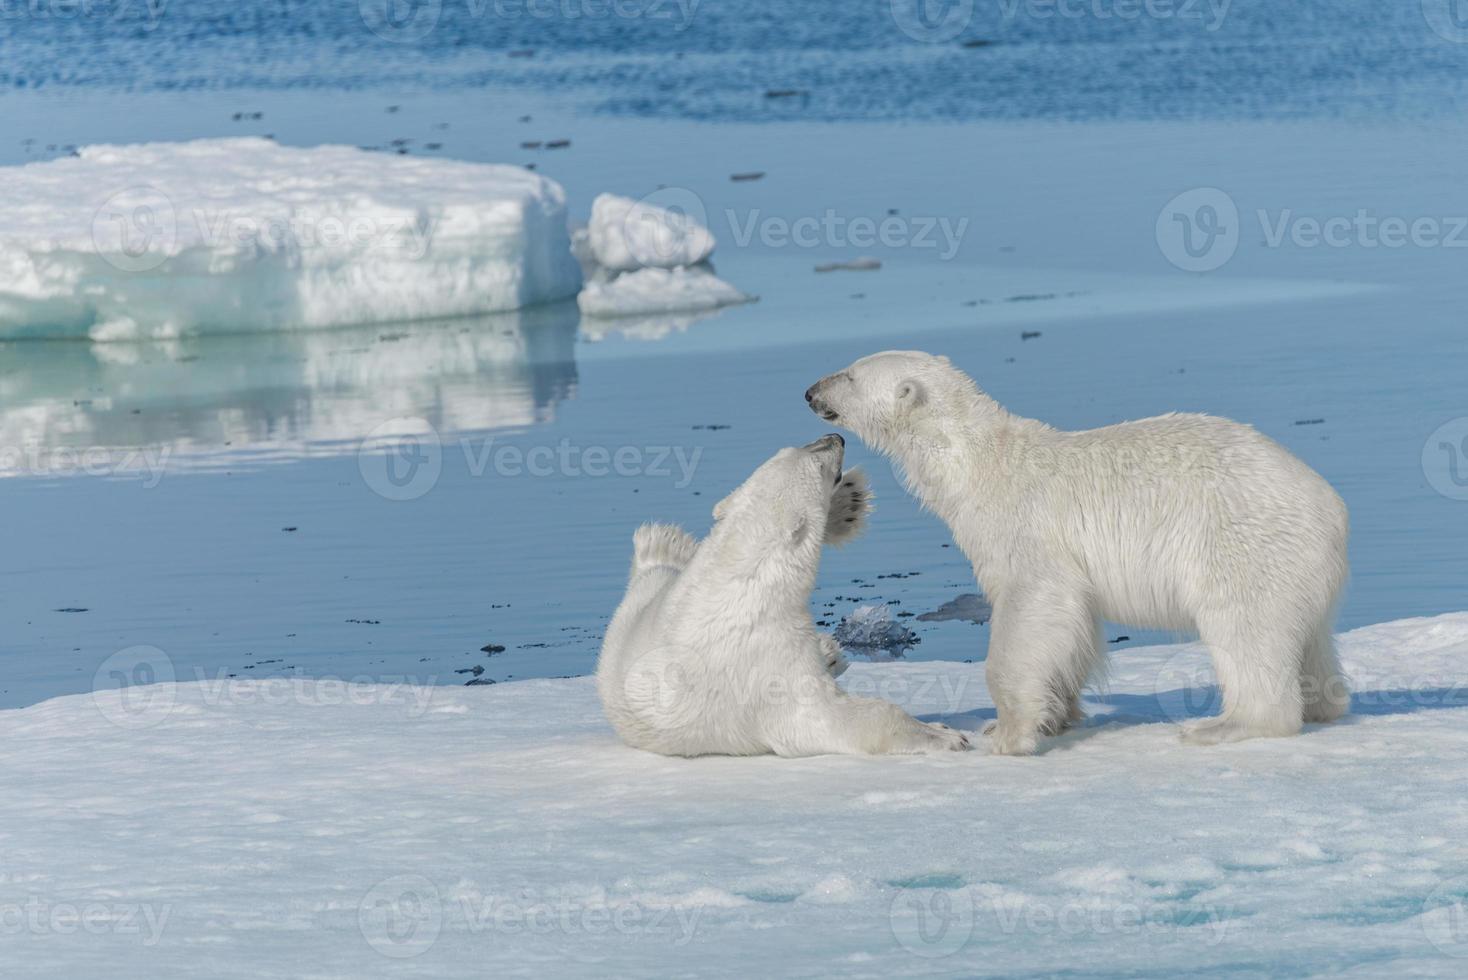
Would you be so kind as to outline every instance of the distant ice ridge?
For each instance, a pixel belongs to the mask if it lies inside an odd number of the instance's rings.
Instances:
[[[754,298],[715,276],[709,261],[717,243],[713,235],[687,212],[612,194],[601,194],[593,202],[590,224],[574,236],[574,248],[586,272],[587,284],[577,299],[581,312],[590,317],[626,317],[705,311],[750,301]]]
[[[194,333],[310,328],[506,311],[576,295],[582,275],[570,248],[564,192],[557,183],[522,168],[381,154],[342,146],[291,149],[261,138],[85,147],[77,157],[0,170],[0,337],[65,335],[104,340],[159,339]]]

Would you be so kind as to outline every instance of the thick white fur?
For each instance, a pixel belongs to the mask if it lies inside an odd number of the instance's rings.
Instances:
[[[847,696],[833,680],[845,667],[835,640],[817,631],[808,608],[823,545],[842,542],[859,532],[867,505],[867,486],[860,473],[841,474],[841,437],[829,436],[807,447],[783,449],[715,507],[716,524],[702,542],[669,525],[645,525],[634,535],[634,558],[627,592],[608,629],[598,663],[597,685],[605,711],[618,734],[631,746],[672,756],[776,754],[795,757],[831,753],[908,753],[967,748],[966,736],[941,725],[921,723],[889,702]]]
[[[1104,619],[1142,627],[1198,632],[1209,647],[1224,698],[1221,715],[1185,727],[1186,740],[1207,744],[1251,737],[1295,735],[1303,723],[1332,721],[1345,712],[1349,698],[1330,634],[1334,610],[1347,573],[1347,508],[1325,480],[1279,445],[1244,424],[1205,415],[1173,414],[1073,433],[1008,413],[944,358],[920,352],[886,352],[867,357],[815,384],[806,394],[813,411],[850,429],[899,465],[911,493],[947,522],[994,607],[986,675],[999,713],[992,746],[998,753],[1029,754],[1041,735],[1054,734],[1080,719],[1079,692],[1103,658],[1098,624]]]

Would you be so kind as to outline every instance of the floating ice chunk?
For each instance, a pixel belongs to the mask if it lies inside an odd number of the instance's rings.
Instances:
[[[964,593],[941,605],[938,609],[924,613],[916,617],[920,622],[930,622],[956,620],[970,622],[980,626],[985,623],[992,617],[992,606],[983,596],[973,593]]]
[[[505,311],[575,295],[582,279],[570,247],[562,187],[522,168],[380,154],[342,146],[291,149],[264,139],[214,139],[190,142],[86,147],[77,157],[0,170],[0,337],[61,335],[111,339],[166,338],[193,333],[322,327]]]
[[[589,282],[578,296],[578,304],[583,314],[592,317],[619,317],[703,311],[751,301],[753,298],[703,268],[679,269],[645,268],[622,274],[607,282]]]
[[[875,271],[880,269],[882,264],[880,260],[872,257],[859,257],[857,259],[819,264],[814,267],[814,271],[818,273],[825,273],[844,270],[851,271]]]
[[[864,605],[856,608],[838,624],[833,633],[834,638],[842,647],[870,652],[883,651],[898,653],[919,642],[919,638],[910,630],[894,620],[890,607],[885,605]]]
[[[625,272],[643,268],[672,268],[695,265],[708,259],[717,245],[714,236],[686,210],[674,210],[651,203],[611,194],[601,194],[593,201],[591,219],[587,231],[587,241],[596,263],[610,272]]]

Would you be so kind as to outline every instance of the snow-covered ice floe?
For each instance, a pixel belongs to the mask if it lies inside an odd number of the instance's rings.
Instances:
[[[708,262],[717,244],[714,236],[687,211],[611,194],[600,194],[593,202],[590,224],[574,236],[574,248],[585,269],[587,282],[577,300],[582,313],[593,318],[645,317],[716,310],[755,299],[716,276]]]
[[[172,337],[190,333],[321,327],[504,311],[573,296],[581,285],[580,269],[570,251],[564,193],[557,183],[522,168],[380,154],[343,146],[290,148],[265,139],[245,138],[82,148],[78,157],[0,169],[0,337],[65,335],[104,340]]]
[[[1219,700],[1199,645],[1130,649],[1115,655],[1109,693],[1087,698],[1090,721],[1026,759],[975,752],[918,757],[664,759],[623,747],[600,714],[591,677],[467,687],[348,686],[330,681],[204,679],[66,697],[0,714],[0,858],[5,968],[19,976],[187,977],[246,972],[251,976],[704,976],[1461,975],[1468,882],[1468,814],[1462,790],[1468,736],[1468,612],[1361,628],[1342,637],[1342,657],[1355,686],[1352,716],[1294,738],[1198,748],[1179,743],[1176,721],[1215,711]],[[994,714],[980,663],[854,664],[841,681],[850,691],[887,697],[923,716],[977,731]],[[97,671],[101,684],[169,672],[142,649]]]
[[[674,268],[694,265],[707,261],[716,247],[715,237],[688,212],[665,207],[656,203],[605,193],[594,199],[587,234],[588,245],[597,264],[611,273],[627,272],[644,268]]]

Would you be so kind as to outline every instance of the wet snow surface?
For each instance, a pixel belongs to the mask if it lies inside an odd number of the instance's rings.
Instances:
[[[1197,646],[1138,648],[1117,655],[1108,692],[1087,697],[1090,722],[1026,760],[988,756],[986,749],[931,757],[669,760],[622,747],[600,714],[590,677],[470,688],[354,687],[326,681],[229,681],[147,686],[148,650],[121,656],[99,675],[103,690],[0,714],[0,752],[8,789],[0,801],[0,908],[7,974],[23,976],[590,976],[886,976],[1180,974],[1201,970],[1303,975],[1354,965],[1352,975],[1454,975],[1468,952],[1468,815],[1463,794],[1468,612],[1362,628],[1343,637],[1343,657],[1357,689],[1352,717],[1294,738],[1198,749],[1178,743],[1175,720],[1214,711],[1218,696]],[[979,664],[853,664],[842,683],[970,730],[994,715]]]

